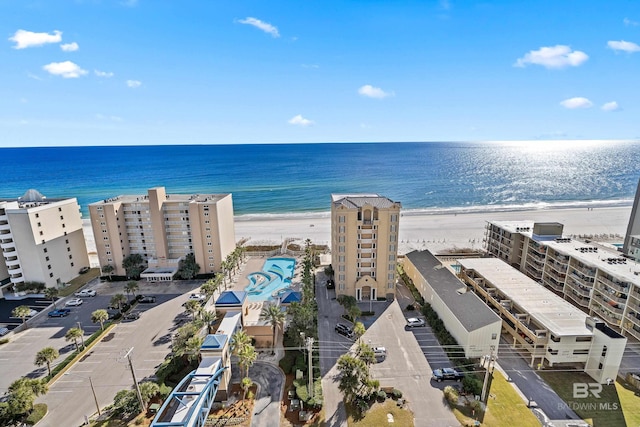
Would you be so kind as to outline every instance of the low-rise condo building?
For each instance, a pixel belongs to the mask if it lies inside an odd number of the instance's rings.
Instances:
[[[611,327],[640,341],[640,264],[623,256],[616,250],[591,242],[585,242],[562,236],[563,225],[558,223],[534,223],[533,221],[499,222],[491,221],[486,225],[486,248],[489,253],[523,272],[539,284],[545,286],[591,315],[601,318]]]
[[[336,293],[353,296],[358,300],[374,300],[379,297],[394,298],[395,292],[399,223],[401,204],[376,194],[357,194],[349,195],[333,194],[331,206],[331,225],[332,263],[335,279]]]
[[[497,355],[498,351],[502,321],[499,316],[486,305],[475,293],[467,291],[467,286],[462,282],[429,251],[413,251],[405,255],[403,263],[404,271],[411,280],[426,302],[428,302],[443,322],[446,328],[464,350],[466,358],[478,358],[488,355]]]
[[[193,253],[202,273],[221,272],[221,264],[235,248],[235,238],[232,194],[187,195],[183,194],[167,194],[164,187],[157,187],[148,190],[148,194],[135,196],[128,195],[115,197],[90,204],[89,209],[100,266],[110,265],[114,268],[113,275],[126,275],[122,263],[123,259],[132,254],[140,254],[148,264],[150,280],[170,280],[177,270],[179,261],[187,254]]]
[[[2,253],[0,264],[0,297],[7,288],[27,282],[40,282],[51,288],[67,282],[78,275],[81,268],[89,266],[89,262],[82,225],[80,207],[75,198],[63,199],[48,199],[36,190],[29,190],[21,198],[0,200],[0,246]]]
[[[471,258],[457,260],[461,267],[460,277],[502,318],[502,326],[511,337],[513,347],[527,353],[530,358],[530,367],[579,366],[597,382],[604,383],[616,378],[627,340],[600,320],[589,316],[550,290],[543,287],[519,271],[496,258]]]

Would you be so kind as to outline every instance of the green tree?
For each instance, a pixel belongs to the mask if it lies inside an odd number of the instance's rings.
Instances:
[[[271,325],[272,331],[272,354],[275,354],[275,349],[277,333],[278,329],[282,327],[285,321],[286,317],[286,313],[282,311],[280,306],[271,304],[265,304],[262,310],[260,315],[260,319],[265,320]]]
[[[195,321],[197,316],[202,310],[202,306],[198,300],[189,300],[184,304],[185,310],[186,312],[192,315],[193,320]]]
[[[366,331],[366,330],[362,322],[356,322],[354,325],[353,330],[355,337],[356,335],[356,340],[358,340],[359,341]]]
[[[241,351],[238,352],[239,366],[245,373],[244,377],[249,377],[249,368],[254,364],[257,359],[257,353],[252,345],[244,347]]]
[[[156,396],[160,393],[160,387],[157,383],[150,381],[145,381],[141,383],[140,382],[139,387],[141,396],[144,403],[145,407],[148,407],[149,402]]]
[[[207,327],[207,332],[210,333],[214,333],[211,329],[212,325],[216,321],[217,317],[215,311],[208,311],[204,310],[200,313],[200,317]]]
[[[21,415],[26,414],[33,409],[33,404],[36,398],[37,397],[46,393],[48,389],[46,382],[42,380],[34,379],[23,377],[13,382],[8,389],[7,403],[13,415]]]
[[[117,307],[119,311],[120,310],[121,310],[122,305],[127,302],[127,298],[122,294],[118,293],[111,298],[110,302],[110,306],[113,307]]]
[[[139,279],[140,275],[144,269],[144,260],[140,254],[135,253],[127,256],[123,259],[122,265],[126,272],[127,278],[135,279]]]
[[[180,260],[177,273],[182,279],[189,280],[195,278],[200,270],[200,266],[196,263],[195,256],[193,253],[188,253],[184,258]]]
[[[114,398],[113,409],[114,413],[121,416],[125,418],[140,411],[140,404],[138,399],[137,394],[134,390],[121,390],[116,393]]]
[[[37,352],[35,357],[34,364],[39,367],[46,364],[48,371],[48,375],[51,376],[51,368],[50,366],[53,361],[59,357],[59,353],[58,350],[52,347],[46,347]]]
[[[55,287],[47,287],[44,292],[45,297],[51,300],[53,305],[54,305],[54,308],[58,308],[56,306],[56,300],[59,294],[59,290]]]
[[[252,338],[243,330],[239,330],[232,335],[231,340],[230,347],[232,354],[237,355],[245,348],[248,346],[251,346]]]
[[[108,312],[104,309],[100,309],[93,311],[91,315],[91,319],[93,323],[100,323],[101,329],[102,330],[104,330],[104,322],[108,320],[109,316]]]
[[[25,321],[26,323],[26,318],[30,316],[31,310],[31,308],[25,305],[22,305],[17,307],[12,310],[12,316],[14,317],[21,318],[24,325]]]
[[[107,275],[108,276],[108,280],[111,281],[112,279],[112,274],[115,270],[114,266],[110,264],[108,264],[102,267],[102,273]]]
[[[243,391],[243,396],[242,400],[244,401],[246,397],[246,395],[248,391],[253,385],[253,384],[252,380],[248,377],[244,377],[241,381],[241,387]]]
[[[133,280],[127,282],[124,289],[127,295],[131,294],[135,299],[135,294],[139,287],[137,282]]]
[[[196,335],[188,339],[186,343],[184,355],[185,355],[188,362],[192,362],[198,359],[203,342],[204,338]]]
[[[352,322],[355,323],[357,322],[357,319],[362,313],[360,309],[357,305],[354,305],[349,307],[347,311],[348,315],[351,319]]]
[[[363,342],[359,342],[356,348],[356,356],[368,366],[376,362],[375,354],[372,348],[367,344]]]
[[[78,340],[82,338],[84,333],[84,332],[81,328],[77,327],[73,327],[68,330],[65,335],[65,340],[68,341],[73,341],[75,345],[76,349],[76,351],[80,351],[79,350]]]
[[[361,360],[348,354],[344,354],[337,360],[337,367],[340,374],[340,378],[338,387],[344,396],[346,402],[353,402],[366,382],[369,380],[369,373],[366,364]]]

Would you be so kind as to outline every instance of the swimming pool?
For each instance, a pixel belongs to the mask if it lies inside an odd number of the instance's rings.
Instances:
[[[249,301],[253,302],[269,300],[274,296],[285,291],[291,286],[291,282],[294,275],[296,261],[292,258],[276,257],[266,259],[261,271],[250,273],[247,277],[249,281],[249,285],[245,286],[245,290],[248,294]]]

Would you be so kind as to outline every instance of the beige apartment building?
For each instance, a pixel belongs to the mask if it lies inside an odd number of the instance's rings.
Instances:
[[[100,266],[110,265],[114,267],[114,276],[127,274],[122,266],[123,259],[130,254],[140,254],[148,264],[147,276],[149,280],[170,280],[177,270],[180,259],[189,253],[193,253],[202,273],[221,272],[221,264],[235,248],[235,238],[233,204],[231,194],[188,195],[182,194],[167,194],[164,187],[157,187],[148,190],[146,195],[127,195],[114,197],[90,204],[89,209]]]
[[[562,236],[563,225],[559,223],[535,223],[531,221],[519,221],[517,222],[487,222],[485,240],[486,248],[488,252],[524,273],[538,283],[552,290],[565,299],[591,315],[602,319],[607,325],[640,341],[640,263],[622,256],[620,252],[594,242],[589,243]]]
[[[82,225],[80,209],[76,199],[48,199],[36,190],[28,190],[20,199],[0,200],[0,246],[2,253],[0,264],[0,297],[9,287],[26,282],[42,282],[48,287],[58,286],[78,276],[80,268],[89,267],[89,262]]]
[[[596,381],[602,384],[616,378],[625,347],[627,339],[609,327],[600,319],[591,317],[550,290],[545,288],[526,275],[496,258],[470,258],[457,260],[460,266],[459,277],[476,292],[478,296],[502,318],[502,327],[510,336],[511,346],[528,355],[530,366],[539,368],[550,367],[568,367],[579,366]]]
[[[333,194],[331,206],[331,232],[332,264],[337,295],[343,294],[353,296],[358,300],[374,300],[379,297],[394,298],[395,292],[399,223],[401,204],[376,194],[359,194],[349,195]]]

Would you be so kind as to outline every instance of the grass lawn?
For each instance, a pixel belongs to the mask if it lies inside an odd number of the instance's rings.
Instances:
[[[635,427],[640,425],[640,392],[639,392],[626,383],[616,382],[616,388],[627,426]]]
[[[514,425],[514,420],[517,420],[517,427],[539,427],[540,423],[518,394],[513,388],[511,384],[507,382],[500,372],[494,370],[493,379],[491,383],[490,394],[487,404],[488,408],[483,417],[477,417],[481,422],[482,426],[494,427],[509,426]],[[462,426],[473,426],[475,421],[470,407],[466,406],[457,406],[452,408],[454,414]]]
[[[354,410],[347,404],[347,421],[349,427],[377,427],[387,425],[389,426],[387,414],[392,414],[394,419],[393,425],[408,427],[414,426],[414,420],[413,413],[406,409],[402,409],[397,406],[396,401],[388,399],[381,403],[375,403],[367,412],[364,418],[356,421],[353,416]]]
[[[573,398],[573,384],[578,382],[587,383],[594,383],[593,379],[585,373],[577,372],[556,372],[549,370],[538,373],[568,405],[576,414],[595,427],[616,427],[625,425],[625,415],[622,410],[638,412],[636,408],[640,407],[640,398],[636,397],[627,399],[626,393],[624,398],[625,406],[621,405],[617,384],[609,386],[603,384],[599,399],[590,394],[584,398]],[[636,427],[638,423],[628,425]],[[631,412],[627,416],[632,417]]]
[[[81,287],[87,283],[95,278],[100,276],[100,268],[91,268],[88,272],[80,275],[76,277],[69,282],[69,286],[59,290],[59,296],[64,297],[68,296],[75,292]]]

